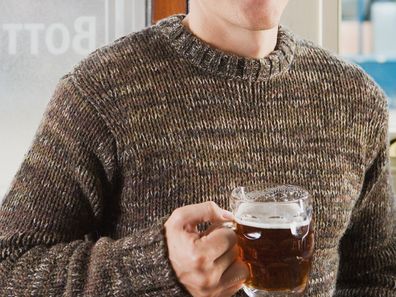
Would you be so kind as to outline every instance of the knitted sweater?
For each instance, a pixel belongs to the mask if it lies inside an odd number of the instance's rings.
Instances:
[[[261,183],[296,184],[308,190],[312,195],[315,221],[315,250],[307,297],[396,297],[395,204],[390,182],[387,101],[382,91],[358,68],[299,38],[280,25],[276,49],[265,58],[255,59],[239,56],[216,49],[192,34],[181,22],[185,15],[179,14],[168,17],[141,31],[127,35],[89,55],[59,81],[31,145],[2,203],[0,210],[0,296],[189,296],[178,281],[167,256],[167,248],[163,225],[173,210],[184,205],[212,200],[227,209],[230,192],[235,186]]]

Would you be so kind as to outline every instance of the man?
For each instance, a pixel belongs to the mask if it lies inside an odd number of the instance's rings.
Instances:
[[[216,225],[233,218],[228,211],[228,195],[235,186],[260,183],[297,184],[312,193],[315,223],[315,252],[309,284],[304,296],[371,297],[396,296],[395,207],[390,183],[387,103],[383,93],[360,69],[297,37],[278,24],[288,0],[191,0],[189,14],[171,16],[144,30],[124,37],[94,52],[60,80],[34,141],[3,202],[0,213],[0,243],[2,259],[0,266],[0,296],[199,296],[244,296],[240,288],[250,273],[239,257],[235,236],[231,230],[211,227],[203,233],[197,232],[197,224],[208,221]]]

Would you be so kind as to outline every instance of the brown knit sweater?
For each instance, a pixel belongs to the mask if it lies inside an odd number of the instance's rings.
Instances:
[[[227,209],[230,191],[236,186],[264,182],[296,184],[306,188],[313,196],[316,247],[309,287],[305,297],[396,297],[395,205],[390,180],[388,146],[388,119],[387,102],[381,90],[360,69],[297,37],[281,26],[276,49],[266,58],[254,59],[238,56],[215,49],[193,35],[180,23],[185,15],[179,14],[164,19],[155,25],[124,37],[95,51],[61,79],[48,106],[34,140],[3,201],[0,211],[0,296],[188,296],[176,278],[168,259],[162,224],[174,209],[184,205],[212,200]]]

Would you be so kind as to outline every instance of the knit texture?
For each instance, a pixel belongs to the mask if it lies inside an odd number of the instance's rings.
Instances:
[[[185,15],[179,14],[168,17],[141,31],[127,35],[89,55],[60,80],[48,105],[37,133],[2,203],[0,210],[0,296],[189,296],[176,277],[168,258],[163,225],[173,210],[184,205],[212,200],[227,209],[229,196],[235,186],[262,183],[295,184],[307,189],[312,194],[315,223],[315,250],[312,271],[305,297],[396,297],[396,279],[395,202],[390,180],[387,101],[382,91],[361,69],[296,36],[280,25],[276,49],[267,57],[260,59],[246,58],[218,50],[193,35],[181,22]]]

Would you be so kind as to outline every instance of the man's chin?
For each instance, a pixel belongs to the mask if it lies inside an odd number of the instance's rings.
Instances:
[[[272,28],[278,27],[279,23],[277,22],[257,22],[253,23],[249,23],[244,25],[243,27],[246,29],[253,31],[260,31],[274,29]]]

